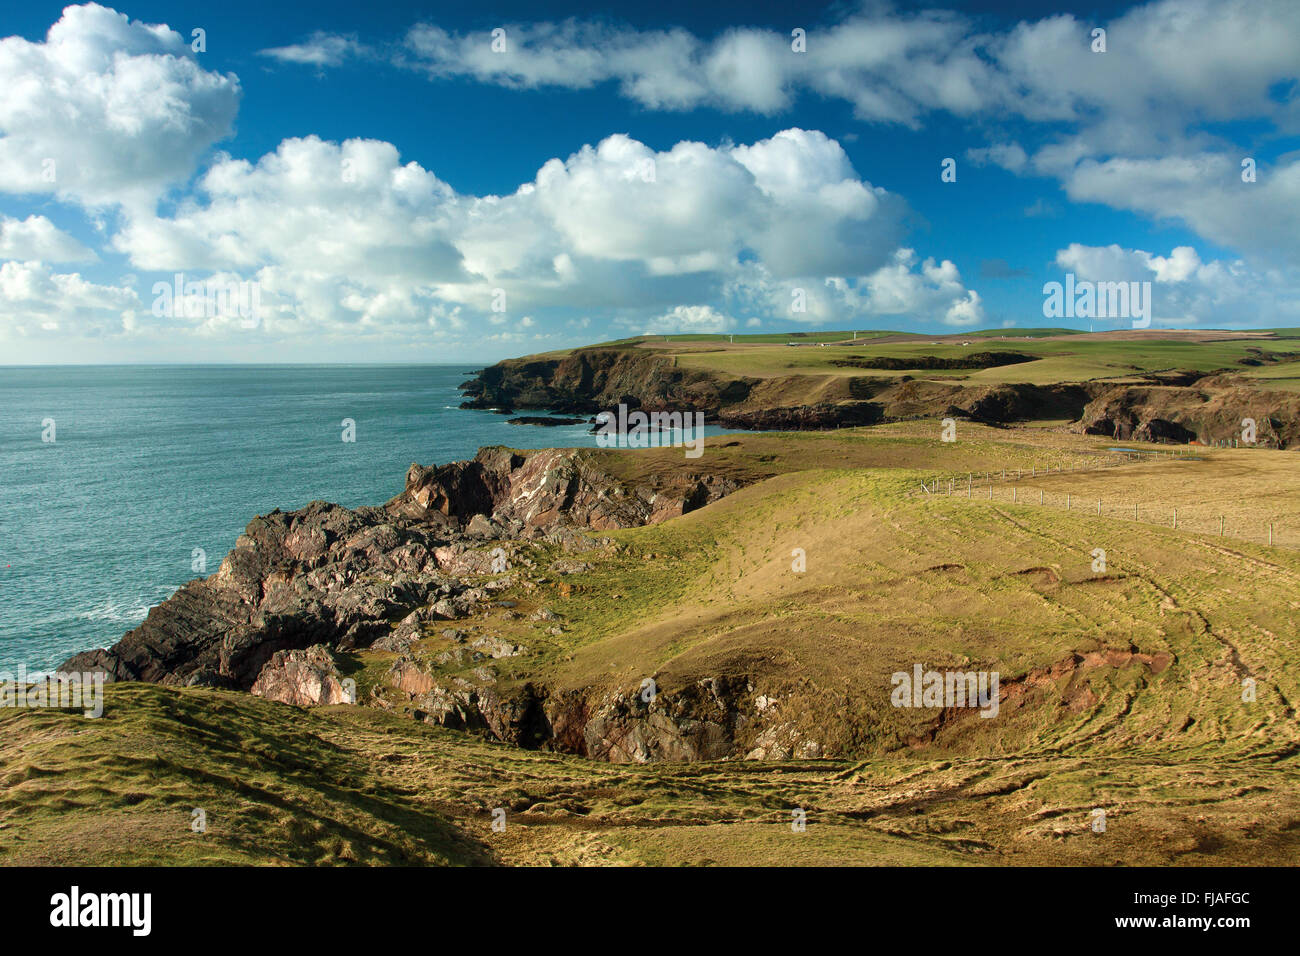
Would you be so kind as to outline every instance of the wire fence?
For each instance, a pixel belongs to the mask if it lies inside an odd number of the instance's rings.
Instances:
[[[1210,535],[1278,547],[1300,548],[1300,528],[1292,528],[1274,520],[1245,517],[1239,514],[1215,513],[1213,503],[1203,501],[1181,509],[1171,504],[1124,500],[1070,491],[1049,490],[1041,487],[1025,488],[1021,483],[1028,479],[1092,473],[1165,458],[1198,460],[1192,451],[1120,453],[1111,458],[1088,458],[1067,464],[1047,464],[941,476],[921,480],[912,497],[940,497],[977,502],[1056,508],[1098,517],[1132,521],[1186,532]]]

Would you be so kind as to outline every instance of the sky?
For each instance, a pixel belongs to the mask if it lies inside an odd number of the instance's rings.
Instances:
[[[1100,330],[1135,325],[1129,315],[1047,316],[1050,283],[1148,283],[1151,327],[1236,328],[1300,326],[1300,4],[1290,0],[1163,0],[1066,6],[1019,2],[938,5],[655,2],[622,8],[608,3],[387,4],[127,3],[114,7],[0,0],[0,364],[160,362],[480,362],[646,333],[886,329],[932,333],[1051,325]]]

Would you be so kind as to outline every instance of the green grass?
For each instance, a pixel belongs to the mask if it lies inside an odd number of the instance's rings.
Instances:
[[[1073,336],[1058,338],[1002,338],[990,334],[977,339],[979,348],[1021,353],[1035,357],[1036,361],[979,370],[905,371],[886,372],[835,366],[833,362],[850,356],[904,358],[930,356],[955,359],[970,354],[975,345],[939,344],[931,341],[872,344],[842,348],[784,349],[768,346],[677,353],[678,366],[707,369],[738,376],[747,375],[768,376],[802,374],[896,378],[909,374],[918,379],[941,381],[961,380],[984,384],[1027,382],[1035,384],[1128,378],[1159,371],[1174,370],[1208,371],[1227,368],[1264,375],[1268,373],[1239,364],[1255,350],[1289,353],[1296,350],[1293,342],[1249,339],[1218,342],[1198,342],[1178,340],[1110,339]]]
[[[696,368],[726,375],[771,378],[806,375],[836,378],[865,377],[888,380],[911,374],[914,378],[939,382],[964,381],[974,384],[1078,382],[1096,380],[1121,380],[1167,370],[1211,371],[1225,368],[1262,381],[1279,382],[1282,389],[1295,389],[1295,362],[1254,368],[1240,363],[1257,353],[1296,353],[1300,329],[1262,330],[1229,338],[1235,333],[1132,332],[1121,330],[1093,336],[1076,330],[1049,328],[1017,328],[953,333],[942,337],[876,330],[859,331],[856,345],[844,345],[856,334],[851,331],[800,331],[746,335],[702,334],[639,336],[602,343],[586,348],[630,348],[670,352],[680,367]],[[831,364],[850,356],[904,358],[931,356],[961,358],[977,349],[1020,352],[1035,358],[1032,362],[979,370],[909,371],[865,370]],[[559,358],[575,350],[560,350],[526,358]]]
[[[507,593],[525,617],[455,623],[510,635],[531,652],[499,663],[503,686],[530,680],[554,689],[632,689],[651,674],[666,695],[711,676],[746,676],[791,726],[832,754],[828,759],[617,765],[511,747],[369,707],[293,708],[237,693],[146,685],[110,686],[102,720],[53,711],[0,710],[0,862],[319,865],[428,864],[1149,864],[1290,864],[1300,851],[1300,731],[1292,702],[1300,698],[1295,617],[1300,551],[1033,504],[980,500],[918,493],[922,479],[1007,466],[1090,461],[1107,442],[1044,429],[998,430],[963,424],[957,443],[938,442],[936,421],[836,433],[723,436],[695,463],[663,450],[598,456],[628,481],[710,467],[754,483],[709,507],[664,524],[612,533],[613,545],[575,556],[594,565],[582,575],[547,574],[558,548],[539,544],[524,552],[549,580]],[[1233,506],[1269,508],[1272,494],[1296,499],[1299,480],[1287,452],[1208,451],[1202,463],[1161,461],[1022,481],[1026,491],[1080,489],[1168,504],[1201,497],[1227,502],[1243,486],[1261,491]],[[891,707],[889,675],[914,664],[999,672],[1010,694],[996,720]],[[363,651],[344,661],[363,689],[382,685],[391,655]],[[550,636],[525,614],[543,604],[562,614],[564,633]],[[1090,831],[1091,810],[1107,810],[1107,834]],[[190,831],[192,808],[207,811],[207,833]],[[1257,701],[1241,701],[1241,679],[1257,679]],[[807,833],[790,830],[794,808],[807,811]],[[506,832],[491,831],[491,810],[507,810]],[[791,550],[805,550],[807,571],[791,571]],[[1105,574],[1090,567],[1095,548],[1107,551]],[[1159,670],[1130,653],[1168,662]]]
[[[387,786],[382,778],[383,716],[353,708],[348,716],[360,722],[356,731],[338,725],[331,707],[307,712],[239,693],[139,685],[108,686],[104,716],[95,720],[59,711],[6,711],[1,714],[5,772],[0,784],[0,862],[32,864],[128,862],[139,865],[320,864],[437,864],[487,862],[489,855],[440,816],[423,795]],[[207,831],[199,834],[190,829],[195,807],[206,811]]]

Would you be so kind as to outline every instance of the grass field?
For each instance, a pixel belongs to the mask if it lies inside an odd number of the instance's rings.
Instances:
[[[1283,363],[1254,368],[1240,365],[1240,360],[1251,357],[1250,349],[1300,356],[1300,341],[1283,339],[1262,340],[1252,337],[1207,341],[1186,337],[1162,339],[1127,338],[1104,334],[1078,334],[1029,338],[993,336],[826,347],[792,347],[783,344],[669,343],[648,342],[641,347],[671,350],[679,365],[739,376],[765,377],[800,374],[900,377],[907,374],[922,380],[961,381],[984,384],[1017,383],[1045,384],[1106,379],[1122,380],[1146,373],[1176,369],[1202,371],[1233,367],[1261,378],[1294,380],[1300,367],[1295,357]],[[884,371],[835,366],[831,363],[849,356],[902,358],[937,357],[958,359],[976,351],[1020,352],[1035,357],[1032,362],[974,370],[912,370]]]
[[[957,443],[940,442],[938,422],[911,422],[860,431],[711,438],[702,463],[754,483],[708,507],[660,525],[612,533],[615,544],[587,555],[591,570],[535,589],[507,592],[520,616],[475,623],[528,645],[530,653],[501,663],[500,682],[632,692],[650,675],[666,693],[718,675],[744,675],[824,758],[618,765],[509,747],[367,707],[294,708],[234,693],[135,685],[112,686],[102,720],[55,712],[0,711],[0,862],[695,864],[1293,864],[1300,856],[1300,730],[1293,704],[1300,692],[1300,550],[1246,540],[1245,530],[1275,520],[1296,544],[1300,473],[1287,452],[1208,450],[1198,462],[1165,459],[1098,469],[1112,443],[1051,428],[993,429],[962,423]],[[914,665],[1000,671],[1004,698],[997,718],[891,706],[890,674]],[[1051,467],[1065,471],[995,483],[995,500],[920,492],[939,475]],[[601,453],[627,479],[688,467],[678,450]],[[1179,510],[1179,528],[1122,517],[1121,501]],[[364,651],[355,661],[363,691],[379,683],[392,655]],[[551,636],[526,616],[541,605],[560,613],[565,632]],[[1049,501],[1070,492],[1093,507],[1039,506],[1040,489]],[[1230,517],[1226,538],[1201,527],[1222,512]],[[190,831],[192,808],[207,811],[207,833]],[[561,552],[538,544],[532,557],[546,563]],[[807,813],[807,832],[791,831],[794,811]],[[1116,501],[1116,511],[1095,515],[1095,498]],[[491,829],[493,809],[506,810],[505,831]],[[806,553],[806,571],[793,569],[793,550]],[[1095,810],[1105,811],[1106,832],[1094,832]]]
[[[1137,330],[1088,333],[1059,329],[984,330],[938,337],[890,332],[817,332],[782,334],[642,336],[594,346],[632,348],[672,355],[678,367],[703,370],[727,377],[783,378],[805,376],[801,388],[812,397],[818,392],[817,380],[867,377],[888,380],[909,376],[917,380],[991,385],[1009,383],[1046,384],[1100,380],[1120,382],[1138,379],[1151,373],[1175,370],[1206,372],[1227,369],[1259,382],[1261,386],[1293,391],[1300,387],[1300,329],[1283,329],[1242,332],[1193,332]],[[1033,361],[980,369],[865,369],[834,363],[853,358],[919,359],[929,357],[956,359],[987,351],[1023,353]],[[528,357],[563,357],[569,349]]]

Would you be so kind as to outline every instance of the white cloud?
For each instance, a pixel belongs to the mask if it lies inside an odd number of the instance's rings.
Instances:
[[[196,194],[166,216],[134,213],[113,242],[142,271],[231,270],[261,281],[272,331],[320,327],[340,329],[454,327],[467,315],[505,326],[545,308],[602,310],[626,324],[729,325],[729,297],[753,299],[753,282],[822,284],[827,276],[867,277],[892,268],[906,208],[901,199],[858,178],[839,144],[819,132],[791,129],[752,144],[711,147],[687,140],[659,153],[623,134],[542,165],[535,178],[507,196],[458,194],[426,168],[403,162],[392,144],[356,139],[337,145],[314,138],[289,140],[255,163],[221,157],[200,180]],[[959,299],[972,303],[950,314],[965,322],[963,309],[977,308],[951,264],[926,261],[908,296],[898,298],[890,314],[904,314],[912,303],[941,316]],[[505,312],[490,309],[500,292]]]
[[[128,286],[99,285],[86,280],[79,274],[59,274],[43,263],[8,261],[0,264],[0,331],[21,336],[33,336],[43,334],[98,334],[120,331],[131,326],[140,303],[137,293]]]
[[[409,30],[399,62],[439,79],[464,77],[515,88],[562,87],[582,90],[606,82],[617,82],[623,94],[649,108],[679,110],[705,105],[770,114],[788,108],[802,89],[851,101],[861,118],[910,123],[932,107],[967,114],[980,107],[995,78],[972,41],[964,37],[969,25],[950,13],[928,12],[912,16],[890,14],[860,15],[828,28],[808,30],[806,52],[795,52],[790,34],[739,26],[708,42],[680,29],[640,31],[584,21],[507,25],[504,50],[494,48],[490,32],[455,34],[426,23]]]
[[[966,150],[969,161],[1061,179],[1071,197],[1183,222],[1211,241],[1300,261],[1293,214],[1300,191],[1300,162],[1280,163],[1252,197],[1232,192],[1230,168],[1244,156],[1215,124],[1252,120],[1286,133],[1300,132],[1300,96],[1277,94],[1295,82],[1300,55],[1300,5],[1291,0],[1154,0],[1102,21],[1055,13],[992,31],[975,18],[939,9],[910,14],[872,5],[824,25],[807,24],[806,53],[793,50],[789,34],[741,26],[708,40],[682,30],[641,30],[591,21],[507,25],[505,50],[494,51],[489,31],[455,34],[430,24],[411,28],[396,61],[437,79],[464,78],[515,88],[618,86],[623,95],[651,109],[685,110],[703,106],[771,114],[790,110],[802,93],[848,101],[861,120],[918,126],[939,111],[960,118],[1028,121],[1029,143],[999,142]],[[1093,52],[1092,29],[1106,29],[1107,51]]]
[[[1278,256],[1300,266],[1300,157],[1288,163],[1257,166],[1255,182],[1242,182],[1241,155],[1199,153],[1186,156],[1144,159],[1085,160],[1066,174],[1066,189],[1071,200],[1101,202],[1114,207],[1142,212],[1158,219],[1179,219],[1210,241],[1248,252],[1262,259]]]
[[[51,221],[43,216],[31,215],[25,221],[0,215],[0,259],[25,260],[39,260],[49,262],[88,262],[97,260],[95,253],[71,236],[55,227]]]
[[[90,204],[146,204],[165,188],[190,176],[199,157],[215,142],[229,133],[241,92],[236,77],[202,70],[181,35],[164,26],[142,24],[98,5],[68,7],[43,42],[33,43],[15,35],[0,41],[0,192],[50,194]]]
[[[977,165],[993,164],[1012,172],[1021,172],[1027,165],[1029,159],[1022,146],[1016,143],[998,143],[987,147],[973,148],[966,150],[966,157]]]
[[[729,283],[725,299],[739,312],[758,312],[784,320],[816,325],[856,320],[887,319],[902,327],[910,322],[940,322],[951,325],[972,325],[984,321],[983,303],[978,293],[966,287],[955,264],[948,260],[920,259],[912,248],[896,248],[887,263],[863,275],[777,279],[771,276],[761,265],[753,265]]]
[[[708,305],[678,305],[668,312],[653,319],[645,325],[644,332],[656,334],[685,333],[715,333],[733,329],[737,324],[735,319]]]
[[[302,43],[261,50],[259,54],[286,63],[313,65],[320,67],[337,66],[350,58],[368,55],[369,51],[355,36],[331,34],[318,31]]]
[[[917,125],[925,114],[940,110],[959,117],[1011,114],[1037,121],[1093,122],[1099,114],[1123,120],[1126,135],[1154,143],[1195,117],[1210,120],[1278,114],[1280,107],[1269,95],[1272,84],[1292,77],[1300,51],[1300,9],[1288,0],[1156,0],[1101,23],[1058,13],[990,32],[976,19],[942,9],[903,14],[874,4],[828,24],[806,24],[806,52],[796,52],[789,32],[739,26],[707,40],[683,30],[639,30],[591,20],[504,25],[504,49],[488,30],[457,34],[427,23],[410,29],[396,61],[438,79],[464,78],[516,88],[560,87],[583,90],[605,82],[617,83],[623,95],[649,108],[678,110],[706,106],[771,114],[789,108],[801,92],[848,100],[860,119]],[[1093,53],[1091,30],[1099,25],[1108,29],[1108,52]],[[319,34],[300,47],[313,50],[350,39]]]
[[[1175,247],[1167,257],[1114,244],[1098,248],[1075,243],[1056,253],[1055,265],[1079,279],[1095,282],[1152,282],[1152,320],[1160,325],[1235,328],[1254,326],[1288,326],[1300,323],[1300,280],[1293,271],[1278,269],[1254,269],[1241,259],[1204,261],[1194,248],[1186,246]]]

